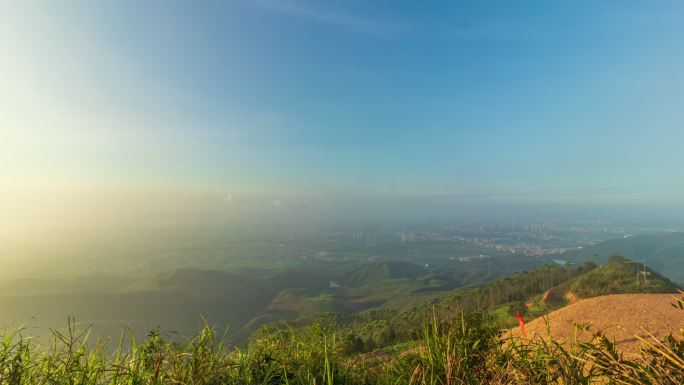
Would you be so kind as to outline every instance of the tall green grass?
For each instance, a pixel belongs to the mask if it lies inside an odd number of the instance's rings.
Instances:
[[[265,328],[258,333],[246,347],[238,349],[227,346],[225,337],[206,325],[196,336],[183,342],[169,341],[153,330],[144,341],[137,341],[124,333],[114,346],[92,339],[87,328],[82,330],[71,319],[65,331],[54,331],[50,343],[42,345],[24,334],[24,329],[6,330],[0,340],[0,385],[112,385],[117,384],[136,385],[179,384],[208,385],[231,384],[353,385],[376,384],[380,385],[541,384],[684,384],[684,343],[671,336],[661,341],[654,338],[642,339],[644,348],[637,357],[626,358],[620,355],[611,341],[600,335],[590,342],[568,341],[562,344],[547,338],[524,339],[502,336],[487,314],[473,313],[459,313],[454,320],[443,321],[434,316],[430,323],[422,325],[421,338],[401,349],[391,348],[373,353],[350,355],[344,354],[332,327],[318,323],[306,328]],[[674,305],[684,311],[684,298],[675,300]]]

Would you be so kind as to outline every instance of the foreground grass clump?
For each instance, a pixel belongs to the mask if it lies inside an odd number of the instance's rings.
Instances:
[[[570,341],[563,344],[543,338],[531,339],[503,338],[487,313],[462,313],[450,321],[441,321],[435,316],[430,323],[421,327],[420,337],[412,343],[364,354],[346,354],[338,342],[333,329],[318,323],[306,328],[266,328],[260,331],[244,349],[229,348],[211,327],[205,327],[194,338],[182,343],[165,341],[158,332],[152,332],[144,342],[130,341],[130,347],[124,349],[123,337],[114,349],[99,341],[89,341],[88,331],[79,331],[71,321],[66,332],[55,332],[51,343],[45,347],[22,335],[22,331],[5,332],[0,342],[0,385],[43,384],[58,385],[171,384],[215,385],[224,384],[318,384],[381,385],[400,384],[423,385],[490,384],[684,384],[684,342],[670,337],[661,341],[654,338],[643,340],[644,348],[638,356],[627,359],[619,354],[611,341],[599,335],[591,342]],[[674,305],[684,311],[684,298],[676,300]]]

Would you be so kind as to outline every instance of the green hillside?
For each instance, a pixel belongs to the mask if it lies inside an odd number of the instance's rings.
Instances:
[[[665,275],[680,285],[684,284],[684,233],[673,232],[648,235],[638,235],[630,237],[603,241],[590,246],[586,246],[579,250],[573,250],[560,255],[560,259],[578,263],[586,261],[594,261],[598,263],[605,263],[611,255],[619,255],[646,264],[656,271]]]
[[[676,292],[677,285],[668,279],[649,268],[638,263],[616,256],[612,256],[607,263],[576,278],[570,286],[570,291],[580,298],[588,298],[602,295],[632,293],[667,293]]]
[[[565,293],[571,291],[579,297],[622,292],[666,292],[674,290],[674,284],[651,269],[647,285],[635,285],[636,265],[627,261],[613,262],[589,272],[591,266],[577,268],[548,265],[492,281],[485,281],[491,274],[487,265],[476,265],[461,269],[445,269],[435,272],[418,265],[404,262],[368,262],[323,268],[288,270],[249,269],[228,271],[193,269],[178,269],[158,274],[133,282],[111,279],[87,277],[81,280],[43,281],[20,280],[6,283],[7,290],[0,292],[0,327],[32,320],[29,325],[44,334],[51,328],[61,325],[69,314],[85,324],[95,323],[95,331],[103,335],[117,335],[122,326],[129,326],[140,335],[157,326],[164,330],[186,333],[194,331],[203,317],[211,325],[231,328],[233,340],[239,343],[260,326],[273,322],[298,321],[305,324],[321,315],[340,320],[344,330],[358,329],[368,348],[381,346],[390,341],[406,340],[415,333],[414,326],[423,322],[434,311],[449,317],[460,310],[473,311],[493,310],[501,322],[512,322],[515,310],[535,317],[565,303]],[[545,292],[553,289],[558,300],[553,303],[543,300]],[[330,281],[336,281],[341,287],[331,288]]]
[[[43,332],[62,324],[69,314],[85,324],[94,323],[96,331],[104,335],[117,335],[121,327],[128,326],[142,334],[151,328],[159,326],[163,329],[184,333],[193,332],[204,317],[209,323],[236,330],[234,337],[240,341],[246,336],[239,333],[242,326],[264,313],[275,296],[285,288],[292,287],[318,291],[327,288],[330,277],[317,272],[295,271],[271,272],[266,275],[257,271],[228,272],[196,269],[178,269],[117,288],[94,290],[95,286],[83,284],[78,288],[81,281],[77,279],[60,283],[64,290],[51,293],[42,290],[56,286],[55,282],[40,287],[31,292],[7,291],[0,293],[0,326],[24,322],[37,316],[29,325]]]
[[[436,275],[417,265],[403,262],[352,263],[339,269],[335,264],[295,270],[244,269],[227,271],[183,268],[156,274],[133,282],[129,280],[92,277],[58,280],[23,279],[6,282],[0,292],[0,327],[24,322],[31,319],[29,326],[44,334],[51,328],[61,325],[69,314],[84,324],[95,324],[95,331],[104,335],[117,335],[122,326],[131,327],[140,336],[153,327],[184,333],[194,331],[203,317],[212,325],[231,328],[233,340],[240,342],[253,330],[266,322],[298,319],[328,312],[351,313],[384,306],[402,308],[427,301],[452,289],[480,279],[484,274],[477,269],[460,272],[442,272]],[[341,286],[330,291],[330,281],[338,282]]]
[[[550,264],[489,282],[482,282],[451,290],[446,283],[471,275],[447,272],[406,277],[421,271],[407,265],[364,264],[343,272],[254,270],[234,272],[193,269],[181,269],[155,275],[116,292],[64,293],[0,297],[0,308],[12,314],[28,315],[38,306],[51,325],[64,324],[63,313],[76,315],[78,320],[97,323],[93,335],[115,335],[126,324],[139,336],[161,325],[162,334],[153,331],[144,343],[126,342],[118,362],[109,362],[105,345],[88,343],[81,334],[70,332],[54,340],[57,345],[44,354],[30,341],[10,332],[0,339],[0,376],[27,362],[27,366],[12,376],[32,376],[16,383],[59,383],[66,376],[87,374],[101,383],[172,383],[178,381],[207,384],[280,383],[310,383],[349,384],[447,384],[458,375],[459,383],[486,383],[509,377],[509,383],[548,383],[549,378],[573,378],[574,384],[618,378],[606,371],[600,373],[582,364],[588,358],[601,359],[606,368],[613,365],[609,340],[567,348],[542,341],[520,344],[500,339],[498,331],[514,324],[517,311],[528,321],[566,304],[565,293],[582,298],[612,293],[675,292],[677,285],[647,267],[646,282],[636,283],[637,262],[613,256],[602,267],[588,262],[578,267]],[[232,324],[230,340],[241,341],[250,333],[249,343],[238,351],[216,343],[214,330],[207,328],[185,345],[183,336],[200,327],[200,314],[212,325]],[[680,378],[680,367],[650,361],[650,379]],[[674,340],[660,342],[659,350],[680,358],[683,346]],[[330,288],[328,280],[348,277],[351,271],[359,286]],[[531,357],[542,355],[547,362],[538,366]],[[548,302],[549,293],[553,291],[560,301]],[[107,376],[117,366],[118,380]],[[69,357],[70,367],[63,367],[64,357]],[[169,335],[162,332],[171,330],[181,333]],[[661,357],[641,353],[652,360]],[[81,355],[71,357],[74,347]],[[449,379],[437,383],[429,378]],[[62,369],[42,371],[48,366]],[[422,290],[434,286],[438,290]]]
[[[423,267],[407,262],[392,261],[390,262],[374,262],[360,265],[355,267],[346,273],[343,277],[344,281],[350,284],[366,283],[380,280],[406,278],[416,278],[430,273]]]
[[[523,314],[527,320],[538,317],[568,304],[567,294],[571,292],[573,299],[620,293],[675,293],[678,287],[672,281],[648,268],[647,283],[635,284],[637,266],[643,270],[643,266],[620,257],[613,257],[600,268],[590,262],[577,267],[546,264],[535,269],[489,282],[482,282],[466,287],[438,292],[432,297],[421,297],[420,301],[410,302],[404,301],[404,306],[383,306],[352,314],[326,314],[323,319],[334,324],[346,341],[354,341],[352,350],[369,351],[389,345],[409,341],[421,331],[415,328],[436,316],[441,319],[452,319],[462,311],[471,312],[486,312],[500,325],[511,326],[517,323],[515,316],[516,312]],[[317,317],[301,320],[297,325],[302,326],[321,318]]]
[[[233,349],[221,339],[215,329],[206,326],[186,342],[170,341],[154,330],[147,338],[129,346],[115,345],[113,356],[102,341],[94,341],[91,334],[71,323],[65,332],[54,332],[55,337],[46,348],[22,333],[11,330],[0,331],[0,384],[209,384],[378,385],[407,384],[411,385],[558,384],[587,384],[678,385],[684,382],[684,341],[673,338],[649,339],[650,348],[639,351],[636,355],[624,356],[617,353],[615,343],[601,335],[588,342],[570,341],[563,343],[544,338],[531,339],[502,336],[499,329],[485,313],[468,312],[450,320],[436,317],[415,326],[417,333],[406,343],[384,347],[369,354],[356,352],[359,341],[352,336],[339,338],[335,328],[318,323],[304,328],[264,329],[243,349]],[[672,300],[674,306],[684,311],[684,298]],[[379,333],[381,340],[386,333]]]

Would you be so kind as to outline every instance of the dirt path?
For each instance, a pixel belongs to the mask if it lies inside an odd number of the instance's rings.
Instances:
[[[569,341],[573,339],[576,323],[591,323],[589,331],[578,331],[578,339],[585,341],[591,340],[594,333],[601,332],[611,339],[615,339],[619,351],[626,353],[638,352],[641,343],[630,331],[643,337],[647,336],[646,330],[660,338],[671,334],[677,338],[681,338],[680,328],[684,328],[684,312],[671,306],[674,301],[675,294],[625,294],[604,296],[582,300],[550,313],[545,317],[550,323],[552,339],[560,341]],[[538,318],[526,324],[527,337],[532,338],[536,336],[547,337],[547,327],[544,318]],[[514,336],[521,336],[520,328],[515,328],[510,330]]]

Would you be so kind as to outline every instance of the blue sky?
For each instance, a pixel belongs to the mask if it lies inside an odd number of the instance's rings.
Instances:
[[[3,184],[14,189],[55,187],[188,189],[216,191],[222,194],[424,196],[476,196],[497,201],[623,203],[679,202],[684,191],[682,178],[684,131],[684,4],[679,2],[597,1],[573,2],[534,2],[296,1],[246,0],[206,2],[173,1],[59,2],[5,2],[0,7],[2,53],[0,111]]]

